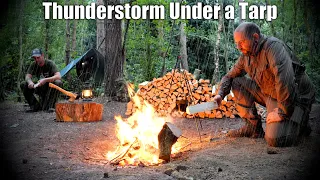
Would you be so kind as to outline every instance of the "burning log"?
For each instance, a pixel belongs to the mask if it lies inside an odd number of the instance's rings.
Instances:
[[[173,145],[182,134],[181,130],[171,123],[170,122],[166,122],[163,126],[162,130],[159,132],[158,136],[159,148],[160,152],[159,155],[159,159],[161,159],[167,161],[167,162],[170,161],[171,149]]]
[[[137,139],[135,139],[135,141],[128,146],[127,149],[121,152],[115,157],[109,161],[111,163],[109,164],[115,165],[119,164],[120,160],[121,162],[121,158],[122,158],[128,153],[131,148],[137,141]]]

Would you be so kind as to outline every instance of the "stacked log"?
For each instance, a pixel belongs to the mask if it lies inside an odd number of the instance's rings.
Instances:
[[[192,115],[188,115],[185,111],[186,106],[198,104],[204,102],[212,101],[217,92],[215,87],[214,90],[208,79],[202,79],[196,80],[194,76],[190,73],[186,71],[173,70],[162,77],[158,78],[154,78],[152,81],[139,84],[139,89],[136,94],[139,98],[141,103],[145,101],[152,105],[157,113],[161,116],[165,116],[170,115],[174,117],[182,117],[191,118],[195,117],[200,118],[221,118],[223,117],[234,118],[237,113],[234,102],[234,97],[230,94],[223,100],[221,106],[217,109],[209,111],[197,113]],[[138,104],[135,104],[132,99],[128,102],[127,107],[126,115],[128,116],[135,112],[138,108]]]

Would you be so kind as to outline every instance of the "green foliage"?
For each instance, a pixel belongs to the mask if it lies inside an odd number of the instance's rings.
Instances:
[[[28,0],[20,4],[20,1],[10,1],[6,21],[3,22],[0,31],[0,37],[1,41],[0,46],[1,50],[0,55],[2,58],[0,62],[2,81],[1,92],[5,93],[7,98],[17,97],[17,87],[16,82],[25,80],[24,79],[26,71],[29,65],[34,60],[30,58],[32,49],[37,48],[41,48],[45,51],[45,39],[46,35],[45,30],[44,10],[41,0]],[[48,37],[47,41],[48,45],[48,50],[47,54],[49,59],[53,60],[56,64],[59,70],[63,69],[66,65],[64,60],[65,56],[66,24],[66,20],[53,20],[47,20],[48,26]],[[77,31],[76,48],[72,53],[72,57],[80,56],[90,48],[95,47],[95,20],[78,20],[77,25]],[[75,71],[69,73],[71,76],[71,80],[63,79],[64,83],[64,88],[76,91],[80,88],[76,87],[78,83]],[[22,71],[19,78],[18,76],[19,72],[18,68],[20,56],[19,57],[20,47],[19,37],[22,36],[22,56],[23,62]],[[76,0],[80,4],[87,4],[88,0]],[[21,16],[22,28],[22,34],[19,34],[20,18]],[[61,0],[56,1],[56,2],[63,5],[65,1]],[[71,27],[73,27],[73,21],[71,21]],[[69,3],[76,3],[73,0]]]
[[[165,20],[130,20],[130,22],[126,42],[126,66],[125,73],[127,80],[137,84],[145,81],[149,81],[156,77],[160,74],[163,58],[161,55],[169,49],[167,53],[169,55],[172,53],[171,44],[169,44],[170,38],[174,38],[170,34],[172,27],[176,25],[171,21]],[[133,3],[138,5],[153,4],[160,4],[165,5],[167,12],[168,10],[168,1],[150,1],[141,0]],[[172,66],[172,59],[166,57],[167,66]]]

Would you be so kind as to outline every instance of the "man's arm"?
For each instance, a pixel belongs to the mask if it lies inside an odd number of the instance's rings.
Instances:
[[[54,75],[54,76],[42,79],[40,79],[36,86],[36,87],[44,85],[46,83],[54,82],[56,80],[60,80],[61,78],[60,72],[56,72]]]
[[[54,76],[46,78],[45,78],[47,82],[52,82],[56,80],[60,80],[61,79],[61,75],[60,72],[56,72],[54,75]]]
[[[278,113],[283,116],[287,117],[291,115],[293,111],[294,107],[293,102],[294,104],[295,88],[295,77],[294,72],[292,66],[292,61],[290,55],[287,51],[284,44],[277,42],[273,42],[270,46],[267,51],[267,58],[270,64],[270,67],[275,77],[275,88],[276,92],[279,111]]]
[[[243,59],[241,58],[245,58],[242,56],[241,55],[235,64],[232,68],[221,80],[219,88],[218,95],[220,95],[222,99],[230,92],[231,88],[232,82],[235,77],[244,76],[246,73],[244,69],[243,63]]]
[[[30,74],[26,74],[25,79],[25,80],[28,84],[28,88],[32,89],[33,87],[34,89],[34,84],[32,80],[32,75]]]

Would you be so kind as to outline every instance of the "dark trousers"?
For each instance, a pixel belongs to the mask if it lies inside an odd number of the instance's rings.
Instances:
[[[232,85],[232,91],[234,94],[236,99],[237,109],[239,113],[239,116],[245,119],[250,120],[261,120],[261,116],[258,116],[257,111],[255,106],[255,102],[258,103],[263,106],[267,108],[267,113],[271,112],[274,108],[277,108],[277,100],[272,98],[269,96],[262,93],[260,88],[259,87],[252,79],[245,77],[238,77],[233,80]]]
[[[47,110],[50,108],[54,108],[57,100],[58,99],[59,91],[55,89],[49,87],[49,83],[47,83],[42,86],[38,87],[34,89],[29,89],[28,86],[28,82],[24,82],[20,84],[20,87],[23,92],[24,96],[30,107],[33,111],[43,110]],[[57,80],[52,83],[60,87],[62,87],[62,82],[61,80]]]
[[[308,123],[311,105],[314,99],[313,88],[309,88],[310,93],[306,93],[303,97],[302,93],[298,92],[291,92],[293,93],[297,93],[299,98],[300,97],[310,100],[303,106],[297,102],[292,117],[288,120],[266,124],[265,134],[265,138],[267,142],[270,146],[289,146],[295,143],[298,138],[297,138],[302,129],[306,127]],[[257,113],[257,111],[254,102],[258,103],[263,106],[267,108],[267,114],[274,110],[273,109],[278,107],[277,100],[273,98],[268,95],[262,93],[259,87],[252,79],[245,77],[238,77],[233,80],[232,85],[232,91],[234,94],[236,99],[237,109],[240,117],[247,121],[249,123],[256,124],[260,124],[254,121],[261,121],[261,117]]]

